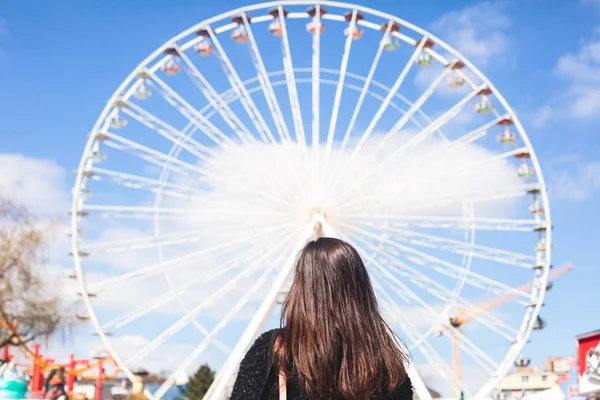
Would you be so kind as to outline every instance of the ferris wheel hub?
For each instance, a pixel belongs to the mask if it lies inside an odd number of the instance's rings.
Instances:
[[[311,215],[313,222],[319,222],[326,221],[327,219],[327,215],[326,211],[319,207],[318,207],[311,210]]]

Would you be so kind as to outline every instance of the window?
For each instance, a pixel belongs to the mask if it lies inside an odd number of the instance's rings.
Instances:
[[[546,375],[542,375],[542,380],[543,382],[547,382],[548,378],[548,376]]]
[[[522,376],[522,382],[525,383],[529,382],[529,376]]]

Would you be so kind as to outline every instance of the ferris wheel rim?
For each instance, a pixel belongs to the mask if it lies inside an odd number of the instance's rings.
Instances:
[[[537,179],[541,188],[540,195],[545,211],[545,222],[551,227],[550,206],[542,171],[535,151],[517,116],[502,95],[488,79],[465,57],[453,48],[432,34],[400,18],[365,7],[351,4],[331,1],[293,1],[274,1],[253,6],[241,7],[208,19],[175,36],[140,63],[118,88],[96,122],[93,132],[97,131],[112,109],[112,103],[120,98],[122,92],[135,78],[143,67],[156,58],[166,47],[191,33],[197,29],[236,14],[275,6],[288,5],[319,5],[353,9],[373,15],[401,23],[405,26],[430,38],[459,59],[489,87],[510,116],[519,134],[531,155],[531,161],[537,174]],[[78,255],[79,245],[76,239],[76,233],[79,228],[77,217],[77,213],[80,209],[80,201],[77,190],[74,195],[71,211],[72,250],[79,283],[82,288],[84,302],[95,325],[100,326],[86,291],[85,279],[81,260]],[[544,279],[548,276],[552,245],[551,228],[546,231],[546,241],[548,249],[546,255],[546,264],[543,269]],[[515,346],[511,347],[511,350],[518,348],[517,353],[521,351],[533,327],[533,322],[525,324],[524,318],[525,329]],[[534,321],[538,314],[544,299],[545,291],[544,287],[534,307],[527,310],[530,314],[529,321]],[[75,187],[80,187],[82,182],[85,178],[83,174],[85,161],[83,155],[77,171]],[[98,332],[102,340],[110,350],[110,342],[103,332]],[[93,141],[93,137],[89,137],[84,154],[90,151]],[[116,352],[110,351],[113,355],[118,356]],[[128,367],[122,370],[130,372]]]

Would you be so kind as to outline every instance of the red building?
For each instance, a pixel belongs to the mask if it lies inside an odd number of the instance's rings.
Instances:
[[[579,395],[588,397],[600,399],[600,330],[588,333],[576,337],[577,343],[577,359],[579,390]]]

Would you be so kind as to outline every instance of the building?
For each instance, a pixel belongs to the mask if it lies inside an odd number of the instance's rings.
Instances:
[[[519,360],[514,371],[503,378],[496,387],[496,395],[498,399],[509,400],[520,399],[524,397],[550,389],[558,386],[559,377],[566,379],[565,375],[568,376],[570,366],[568,360],[561,357],[550,357],[549,355],[543,368],[537,367],[538,366],[530,367],[530,360]]]
[[[600,330],[595,331],[580,335],[576,337],[577,343],[577,355],[578,391],[580,395],[585,396],[589,398],[600,399]]]

